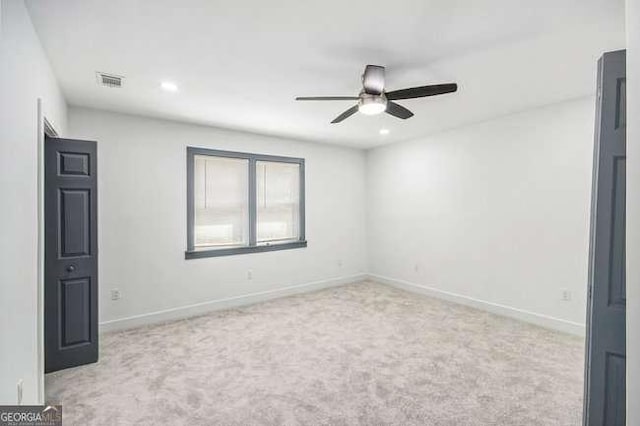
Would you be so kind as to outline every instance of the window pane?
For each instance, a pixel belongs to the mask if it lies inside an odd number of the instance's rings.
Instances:
[[[295,240],[299,239],[300,168],[299,164],[258,161],[256,165],[257,189],[257,241],[261,243],[275,241]]]
[[[248,160],[201,155],[195,155],[194,160],[194,194],[195,212],[194,241],[196,247],[248,245]]]

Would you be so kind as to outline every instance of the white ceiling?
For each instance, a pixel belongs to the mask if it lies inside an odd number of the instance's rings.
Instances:
[[[309,140],[350,145],[363,148],[408,139],[532,107],[595,93],[595,61],[603,51],[624,48],[624,0],[546,0],[526,1],[504,0],[321,0],[246,0],[224,1],[196,0],[109,0],[31,0],[27,5],[69,104],[165,118]],[[356,95],[361,87],[360,74],[367,63],[387,66],[387,90],[441,82],[457,82],[460,90],[455,94],[399,102],[416,113],[407,122],[385,115],[369,117],[358,114],[340,124],[329,124],[334,117],[352,105],[347,102],[294,102],[294,96],[329,95]],[[109,89],[96,85],[96,70],[126,76],[124,89]],[[179,85],[179,93],[164,93],[159,86],[166,79]],[[383,126],[391,131],[386,137],[377,133]]]

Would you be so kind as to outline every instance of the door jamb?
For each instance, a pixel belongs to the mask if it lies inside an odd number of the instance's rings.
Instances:
[[[45,136],[54,137],[58,137],[58,133],[44,113],[42,97],[37,100],[37,202],[38,212],[37,235],[37,336],[37,364],[36,368],[37,374],[37,387],[38,403],[42,405],[45,401],[44,354],[44,262],[45,257],[44,246],[44,220],[45,216],[44,205],[44,150]]]

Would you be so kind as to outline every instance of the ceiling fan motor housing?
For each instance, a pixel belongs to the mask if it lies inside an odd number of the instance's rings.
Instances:
[[[385,67],[381,66],[373,65],[367,65],[365,68],[364,74],[362,75],[363,91],[369,94],[378,95],[383,94],[385,87]]]

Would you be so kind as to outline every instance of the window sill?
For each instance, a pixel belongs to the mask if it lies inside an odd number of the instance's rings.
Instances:
[[[215,249],[211,249],[187,251],[185,253],[185,259],[197,259],[201,258],[225,256],[243,254],[257,253],[302,248],[307,247],[307,241],[295,241],[293,242],[281,243],[277,244],[253,246],[249,247],[238,247]]]

